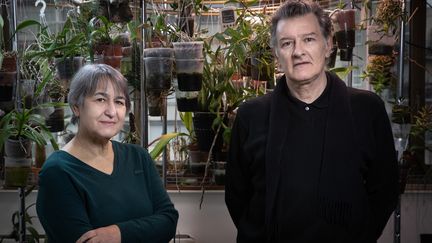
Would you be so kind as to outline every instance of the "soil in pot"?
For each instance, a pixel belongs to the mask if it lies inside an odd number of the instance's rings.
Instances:
[[[17,56],[15,55],[7,55],[9,56],[4,56],[3,62],[1,67],[1,71],[6,72],[16,72],[17,70]]]
[[[368,51],[369,55],[391,55],[393,52],[393,46],[386,45],[382,44],[369,44],[368,47]]]
[[[26,186],[28,181],[30,170],[31,172],[31,159],[17,159],[6,157],[5,158],[5,180],[4,185],[6,188],[15,187],[19,187]]]
[[[202,83],[203,75],[202,73],[177,73],[178,85],[179,90],[184,91],[200,91],[202,87]]]
[[[0,102],[2,102],[11,101],[13,96],[14,90],[14,85],[16,82],[17,76],[17,72],[0,72]]]
[[[183,112],[190,112],[197,111],[199,110],[198,99],[199,98],[176,98],[177,107],[178,111]]]

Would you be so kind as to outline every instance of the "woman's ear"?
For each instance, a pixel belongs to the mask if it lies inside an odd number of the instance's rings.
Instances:
[[[79,117],[79,107],[76,105],[75,104],[72,108],[72,111],[76,117]]]

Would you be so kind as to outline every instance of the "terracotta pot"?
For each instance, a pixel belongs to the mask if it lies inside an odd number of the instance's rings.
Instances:
[[[4,56],[3,62],[1,67],[1,71],[6,72],[16,72],[17,70],[17,56],[15,55],[7,55],[9,56]]]
[[[95,48],[95,53],[97,54],[101,54],[105,56],[122,56],[122,46],[119,44],[100,44],[102,45],[97,45]]]
[[[122,69],[121,68],[121,64],[122,56],[104,56],[103,61],[105,64],[109,65],[114,68],[118,70]]]

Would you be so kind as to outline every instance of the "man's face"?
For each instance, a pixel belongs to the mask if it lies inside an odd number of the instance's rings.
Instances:
[[[312,82],[320,77],[324,77],[325,73],[324,73],[326,61],[326,57],[330,55],[332,44],[330,38],[326,39],[322,33],[317,19],[314,14],[311,13],[306,15],[280,20],[277,25],[276,34],[277,45],[275,47],[275,53],[278,59],[279,64],[285,74],[287,81],[300,84]]]

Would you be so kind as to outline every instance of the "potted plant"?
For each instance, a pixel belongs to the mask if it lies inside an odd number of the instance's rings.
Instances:
[[[70,80],[75,73],[80,69],[84,62],[84,58],[88,52],[85,36],[85,34],[76,29],[72,21],[71,17],[68,17],[65,22],[60,32],[53,34],[50,33],[47,26],[40,26],[35,43],[31,44],[27,49],[27,53],[25,55],[35,63],[45,67],[53,64],[50,63],[55,63],[55,68],[57,72],[57,76],[61,79],[66,80]],[[44,74],[44,80],[52,78],[54,69]],[[49,71],[48,67],[45,71]]]
[[[49,140],[54,149],[57,150],[58,146],[54,138],[44,123],[44,119],[40,115],[33,113],[34,108],[27,109],[26,107],[19,109],[15,109],[10,112],[1,118],[0,123],[1,130],[0,133],[0,147],[5,146],[5,186],[25,186],[30,171],[31,157],[31,142],[35,142],[38,146],[43,146],[47,144],[47,140]]]
[[[66,96],[68,92],[66,88],[62,84],[60,80],[55,77],[47,86],[48,95],[54,107],[54,111],[48,115],[48,118],[46,118],[46,125],[51,132],[58,132],[63,131],[65,127],[64,122],[64,108],[65,104],[63,103]]]
[[[344,9],[346,4],[340,2],[337,7],[330,15],[332,21],[333,31],[334,31],[338,49],[340,50],[340,59],[343,61],[351,61],[352,57],[352,51],[355,46],[355,33],[356,23],[355,19],[356,9]]]
[[[114,23],[109,21],[105,16],[98,16],[90,19],[90,24],[92,31],[90,35],[92,46],[93,44],[93,52],[101,58],[102,58],[102,62],[120,70],[120,65],[122,57],[122,47],[119,36],[114,34],[117,30],[118,33],[121,29]]]
[[[0,102],[2,103],[6,102],[7,103],[11,101],[13,96],[14,85],[17,83],[17,52],[11,50],[11,41],[13,37],[17,32],[26,28],[30,26],[40,24],[36,21],[32,20],[28,20],[21,22],[13,33],[10,33],[9,28],[9,22],[7,18],[3,19],[2,16],[5,16],[7,17],[7,12],[3,12],[3,7],[2,10],[2,15],[0,17]],[[2,108],[9,108],[7,104],[6,107],[2,106]]]

